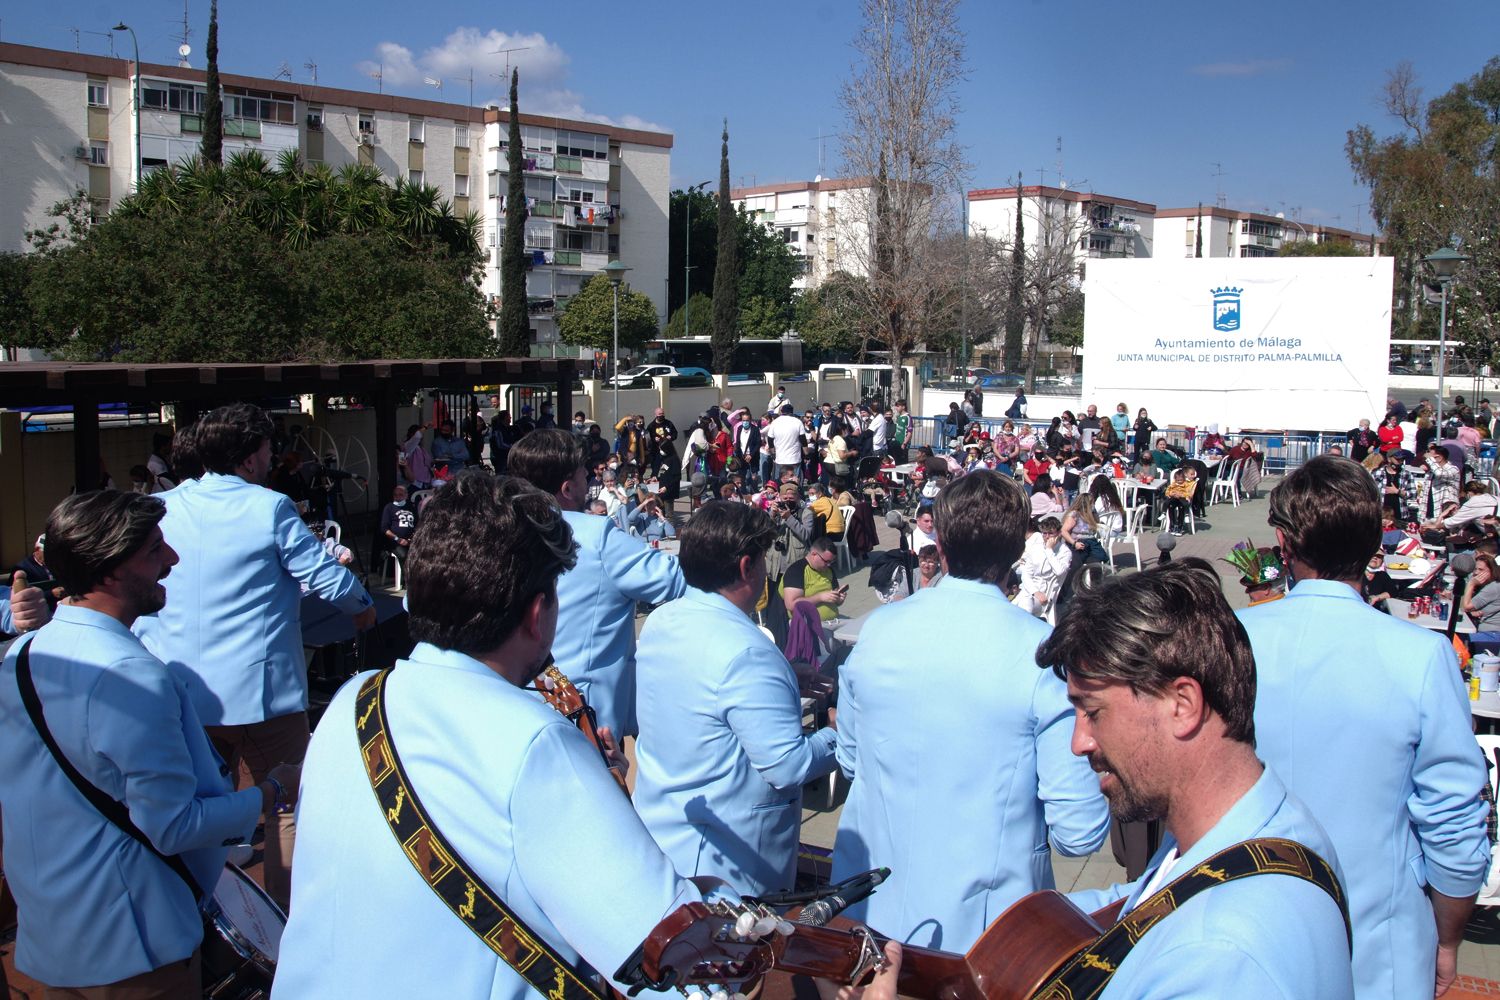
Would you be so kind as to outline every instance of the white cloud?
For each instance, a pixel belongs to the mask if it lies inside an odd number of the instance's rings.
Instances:
[[[385,88],[433,94],[427,78],[442,79],[444,100],[467,101],[469,75],[472,69],[476,103],[496,102],[504,105],[508,99],[507,65],[519,71],[519,102],[523,112],[654,131],[670,131],[662,125],[633,115],[613,117],[586,110],[583,96],[567,87],[570,59],[565,50],[539,33],[524,34],[459,26],[440,43],[415,56],[410,48],[389,40],[376,46],[375,59],[362,61],[357,68],[369,75],[382,74]]]
[[[1247,77],[1282,72],[1290,68],[1293,60],[1286,58],[1275,59],[1256,59],[1233,62],[1225,62],[1202,64],[1191,67],[1190,72],[1195,75],[1207,77]]]

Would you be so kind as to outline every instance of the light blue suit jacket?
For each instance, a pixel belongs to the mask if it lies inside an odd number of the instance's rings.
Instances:
[[[901,941],[954,952],[964,952],[1010,904],[1033,891],[1054,886],[1049,845],[1067,856],[1084,856],[1101,846],[1108,832],[1109,810],[1087,761],[1070,753],[1074,717],[1062,680],[1035,665],[1034,651],[1050,630],[1045,623],[1012,606],[996,586],[950,576],[910,598],[877,610],[864,626],[855,649],[841,671],[838,760],[853,784],[841,817],[833,864],[834,879],[884,865],[894,873],[868,901],[851,907],[847,915]],[[944,651],[931,637],[973,635],[975,640]]]
[[[164,582],[169,598],[162,612],[139,619],[134,629],[151,652],[183,674],[204,725],[247,725],[307,708],[307,680],[300,626],[301,584],[350,615],[372,605],[371,597],[348,570],[340,565],[304,525],[289,498],[231,475],[209,474],[159,495],[168,508],[160,529],[181,560]]]
[[[1120,999],[1211,997],[1217,1000],[1346,1000],[1354,996],[1344,919],[1332,897],[1314,884],[1290,875],[1262,874],[1219,885],[1197,894],[1152,928],[1137,943],[1100,997]],[[1339,861],[1325,831],[1299,801],[1289,793],[1270,767],[1255,784],[1173,867],[1166,881],[1181,875],[1223,849],[1253,837],[1275,837],[1293,840],[1314,851],[1339,873]],[[1142,891],[1175,841],[1169,834],[1142,878],[1130,884],[1069,894],[1070,901],[1090,912],[1127,895],[1127,912],[1141,901]]]
[[[611,728],[617,739],[637,733],[636,713],[635,606],[638,601],[660,604],[681,597],[687,588],[676,558],[629,536],[610,518],[565,510],[564,516],[579,547],[576,566],[558,579],[559,610],[557,631],[552,650],[557,667],[574,682],[596,713],[600,724]]]
[[[16,631],[10,605],[10,598],[11,588],[7,585],[0,587],[0,636],[13,635]]]
[[[1327,829],[1347,874],[1354,930],[1356,985],[1360,997],[1429,996],[1435,975],[1436,926],[1424,884],[1452,897],[1472,896],[1481,887],[1491,857],[1484,826],[1488,807],[1479,797],[1488,773],[1472,733],[1470,709],[1452,647],[1439,635],[1370,608],[1350,586],[1332,581],[1299,581],[1284,599],[1239,612],[1253,645],[1259,678],[1255,718],[1258,753]]]
[[[6,872],[21,911],[15,964],[23,973],[55,987],[109,984],[187,958],[201,943],[202,925],[191,891],[167,865],[103,817],[68,780],[46,748],[20,701],[15,665],[19,650],[29,644],[32,675],[47,724],[64,755],[89,782],[127,806],[131,819],[163,854],[182,854],[201,886],[211,892],[224,866],[227,844],[248,840],[261,813],[262,797],[258,788],[233,793],[226,769],[210,746],[182,681],[148,652],[121,622],[99,612],[62,604],[48,624],[11,648],[0,671],[0,797],[3,806]]]
[[[437,826],[472,868],[529,926],[571,961],[582,960],[611,975],[661,919],[682,903],[700,898],[657,848],[591,744],[532,690],[518,688],[469,656],[423,643],[385,681],[391,734],[416,792]],[[535,1000],[534,990],[502,961],[428,888],[396,841],[372,790],[361,759],[353,709],[363,673],[342,687],[314,733],[302,777],[290,920],[282,940],[273,996],[280,998],[408,998],[432,996]]]
[[[638,770],[634,798],[636,808],[655,839],[681,873],[720,876],[742,893],[755,894],[794,888],[803,783],[833,771],[835,731],[827,728],[809,736],[803,733],[797,679],[783,655],[747,615],[718,594],[690,588],[685,596],[652,612],[640,637],[638,705],[641,731],[636,747]]]

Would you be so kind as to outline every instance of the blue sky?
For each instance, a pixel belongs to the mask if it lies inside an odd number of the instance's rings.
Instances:
[[[1360,121],[1390,132],[1377,100],[1388,69],[1410,59],[1429,97],[1472,74],[1500,50],[1500,2],[1457,0],[1425,5],[1387,0],[1265,0],[1256,4],[1171,0],[971,0],[961,10],[970,73],[963,90],[959,140],[967,149],[970,188],[1003,186],[1021,170],[1027,183],[1057,183],[1059,158],[1069,185],[1170,207],[1215,201],[1216,177],[1230,207],[1299,213],[1303,220],[1363,229],[1371,227],[1342,151],[1346,130]],[[378,0],[326,3],[222,0],[221,68],[270,77],[285,64],[295,80],[309,81],[312,61],[320,84],[373,90],[369,71],[384,64],[384,86],[393,92],[466,101],[471,66],[477,102],[497,98],[507,57],[522,70],[522,109],[666,128],[674,133],[673,186],[717,178],[719,121],[730,118],[732,179],[735,184],[808,179],[820,171],[818,134],[825,134],[822,173],[839,174],[837,89],[849,68],[859,9],[855,0],[764,0],[756,5],[664,0],[514,4]],[[121,18],[137,29],[144,61],[174,62],[183,13],[183,0],[26,0],[5,10],[0,30],[4,41],[68,49],[96,52],[110,51],[102,32]],[[208,0],[189,0],[192,64],[201,68]],[[442,94],[422,82],[425,76],[444,79]]]

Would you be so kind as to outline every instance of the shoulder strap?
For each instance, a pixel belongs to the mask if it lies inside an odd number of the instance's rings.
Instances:
[[[1300,843],[1280,838],[1258,838],[1232,845],[1172,881],[1133,909],[1091,945],[1079,953],[1035,994],[1032,1000],[1090,1000],[1101,994],[1133,947],[1152,928],[1196,894],[1217,885],[1262,874],[1288,875],[1313,883],[1326,892],[1339,907],[1352,952],[1352,933],[1346,897],[1330,866],[1321,857]]]
[[[23,704],[33,725],[60,769],[83,796],[102,816],[158,858],[183,880],[197,901],[205,899],[205,893],[180,855],[167,855],[161,852],[130,818],[127,808],[84,777],[65,756],[47,725],[30,670],[29,653],[32,639],[28,639],[19,651],[16,663],[17,682]]]
[[[411,785],[389,732],[383,685],[391,670],[383,670],[363,682],[356,701],[356,728],[366,772],[390,830],[413,867],[446,906],[489,948],[537,991],[552,1000],[603,1000],[603,993],[529,927],[496,895],[436,828]]]

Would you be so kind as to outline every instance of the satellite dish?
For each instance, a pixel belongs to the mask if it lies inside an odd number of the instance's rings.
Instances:
[[[821,174],[815,175],[814,183],[820,183],[823,179]]]
[[[179,56],[186,60],[191,53],[191,46],[185,43],[179,46],[178,51]]]

